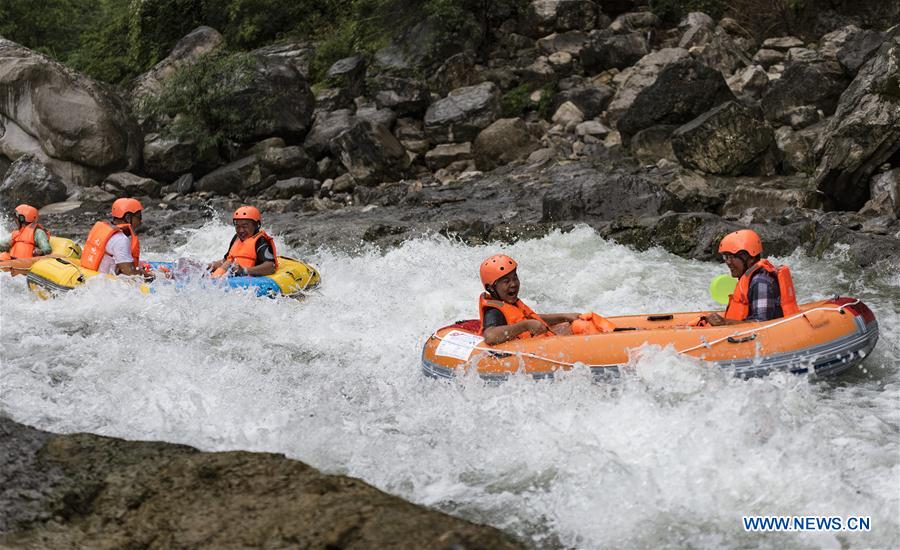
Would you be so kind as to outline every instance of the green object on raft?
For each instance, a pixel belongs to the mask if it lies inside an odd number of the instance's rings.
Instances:
[[[729,300],[729,296],[733,293],[738,281],[736,278],[726,274],[716,276],[711,282],[709,288],[710,295],[717,303],[725,305]]]

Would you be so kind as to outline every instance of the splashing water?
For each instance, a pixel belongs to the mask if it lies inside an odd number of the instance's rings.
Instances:
[[[352,475],[410,500],[509,531],[538,547],[587,547],[897,547],[900,543],[900,351],[900,297],[895,272],[853,269],[840,250],[823,261],[796,254],[788,257],[803,301],[843,294],[862,298],[879,317],[882,339],[861,370],[825,382],[784,374],[744,382],[664,348],[644,348],[633,353],[630,372],[614,385],[594,384],[588,372],[577,369],[550,383],[518,378],[494,387],[470,376],[452,383],[427,379],[420,374],[420,347],[434,328],[476,315],[478,261],[500,249],[518,259],[523,298],[538,311],[594,310],[606,315],[715,308],[705,289],[724,266],[682,259],[659,250],[640,252],[603,240],[587,227],[505,247],[472,247],[427,235],[385,252],[364,248],[353,254],[328,249],[288,250],[278,238],[279,251],[315,262],[323,274],[323,286],[302,301],[258,299],[246,293],[195,286],[186,291],[163,285],[147,297],[118,282],[96,280],[53,301],[38,301],[26,291],[24,277],[0,277],[2,304],[0,414],[55,432],[84,431],[132,439],[159,439],[214,450],[239,449],[281,452],[329,472]],[[871,515],[872,531],[865,533],[744,533],[741,515]],[[198,231],[184,231],[174,254],[209,261],[225,251],[233,229],[212,221]]]

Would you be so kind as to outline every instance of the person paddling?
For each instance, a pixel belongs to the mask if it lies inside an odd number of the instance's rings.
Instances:
[[[38,223],[38,208],[25,204],[21,204],[15,208],[14,214],[17,225],[17,229],[12,232],[9,239],[0,243],[0,260],[5,260],[25,258],[32,258],[38,256],[48,255],[52,253],[52,248],[49,240],[50,234],[43,226]]]
[[[517,263],[507,255],[495,255],[485,260],[480,267],[480,275],[485,291],[479,298],[479,315],[481,322],[481,333],[487,345],[494,345],[518,338],[525,338],[553,334],[559,335],[572,334],[570,323],[580,317],[578,313],[554,313],[538,315],[518,298],[520,283],[516,271]]]
[[[783,265],[776,268],[768,259],[761,259],[763,248],[761,240],[757,233],[747,228],[730,233],[721,240],[718,251],[729,268],[732,276],[738,279],[737,285],[730,297],[724,316],[715,313],[707,315],[702,318],[710,325],[716,326],[741,323],[748,321],[766,321],[799,313],[793,282],[789,268]]]
[[[238,276],[264,276],[274,274],[277,268],[277,255],[274,241],[265,231],[261,230],[261,215],[258,209],[252,206],[242,206],[234,212],[232,219],[235,229],[235,235],[232,239],[228,251],[222,260],[217,260],[210,263],[208,267],[213,273],[213,277],[218,277],[231,273]]]

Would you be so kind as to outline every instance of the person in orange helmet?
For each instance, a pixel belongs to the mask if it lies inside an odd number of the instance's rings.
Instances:
[[[495,255],[485,260],[480,267],[480,277],[485,291],[479,298],[479,315],[481,322],[481,333],[487,345],[494,345],[518,338],[526,338],[547,334],[572,334],[571,323],[579,318],[579,313],[561,313],[537,314],[521,301],[518,297],[520,282],[516,272],[517,263],[507,255]]]
[[[38,209],[25,203],[15,207],[14,215],[18,228],[11,233],[10,238],[0,242],[0,260],[27,258],[52,254],[52,250],[49,239],[49,233],[43,226],[38,223]]]
[[[761,259],[763,248],[761,240],[757,233],[748,228],[730,233],[721,240],[718,250],[732,274],[738,281],[735,291],[730,297],[724,316],[714,313],[703,317],[708,324],[715,326],[740,323],[750,321],[765,321],[795,314],[799,312],[793,283],[789,268],[785,266],[776,267],[766,259]]]
[[[216,277],[230,273],[237,276],[264,276],[274,274],[277,268],[277,255],[274,241],[265,231],[261,230],[261,216],[259,210],[252,206],[241,206],[234,212],[232,219],[235,229],[235,234],[223,259],[211,262],[208,267]]]
[[[80,262],[83,267],[108,274],[121,275],[137,275],[152,278],[148,270],[140,261],[140,244],[137,234],[142,224],[142,214],[143,208],[140,202],[133,198],[119,198],[113,202],[111,209],[112,222],[101,220],[96,222],[89,233],[84,246]]]

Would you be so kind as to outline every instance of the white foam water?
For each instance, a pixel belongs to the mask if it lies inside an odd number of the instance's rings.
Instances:
[[[743,381],[662,347],[635,350],[629,371],[615,384],[597,384],[579,368],[552,382],[521,378],[490,386],[471,376],[452,382],[425,379],[420,372],[421,346],[434,328],[476,315],[479,261],[500,250],[518,259],[523,299],[539,311],[597,311],[604,315],[713,309],[706,288],[723,265],[682,259],[657,249],[641,253],[603,239],[587,227],[507,246],[469,246],[428,234],[386,251],[364,248],[350,254],[327,248],[288,250],[278,238],[281,252],[311,260],[322,270],[324,284],[303,300],[265,299],[196,285],[183,290],[163,285],[148,297],[119,282],[97,280],[52,301],[39,301],[26,290],[24,277],[0,277],[0,413],[42,429],[186,443],[206,450],[241,449],[280,452],[327,471],[359,477],[390,493],[508,531],[535,547],[859,547],[900,547],[900,297],[894,272],[860,272],[838,251],[821,261],[798,254],[788,257],[802,300],[843,294],[862,298],[878,316],[882,340],[861,369],[827,381],[783,374]],[[741,520],[744,515],[871,515],[872,531],[857,533],[746,533]],[[184,231],[174,255],[210,261],[224,252],[233,229],[212,221],[199,231]]]

